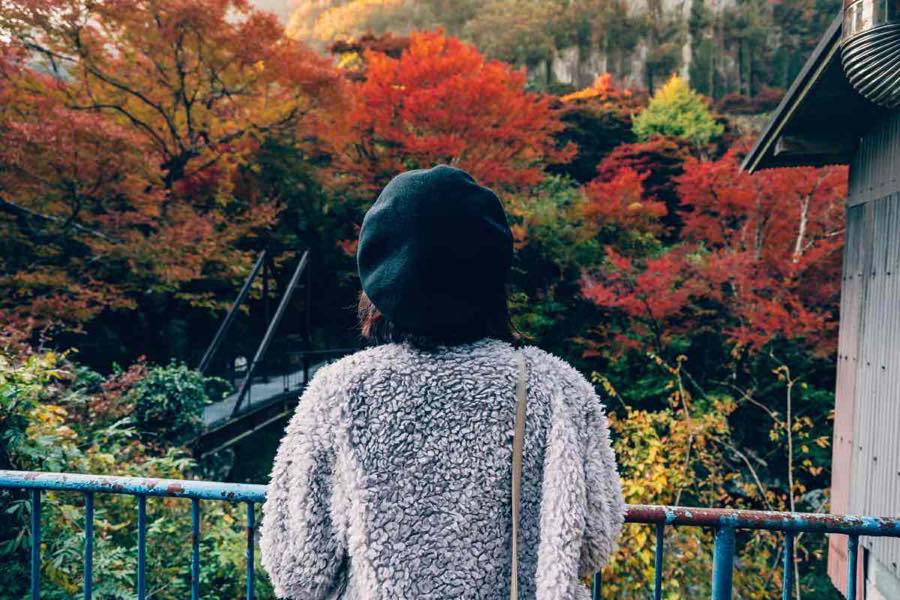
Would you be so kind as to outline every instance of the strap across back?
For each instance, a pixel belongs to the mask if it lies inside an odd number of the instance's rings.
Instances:
[[[527,402],[527,369],[524,355],[518,351],[518,374],[516,386],[517,405],[513,443],[512,464],[512,538],[511,545],[512,563],[510,585],[510,600],[518,600],[518,539],[522,469],[523,461],[523,451]]]

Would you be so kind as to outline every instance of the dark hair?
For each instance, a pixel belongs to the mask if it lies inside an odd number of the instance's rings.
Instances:
[[[484,315],[484,318],[475,320],[468,326],[451,330],[441,330],[425,333],[407,331],[388,320],[379,310],[364,292],[361,291],[357,311],[361,336],[367,341],[377,344],[392,343],[406,343],[425,349],[463,344],[486,338],[492,338],[514,343],[519,337],[512,324],[506,299],[497,303],[496,310]]]

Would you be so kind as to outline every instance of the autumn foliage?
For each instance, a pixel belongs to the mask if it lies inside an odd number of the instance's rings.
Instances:
[[[138,297],[149,292],[179,293],[184,300],[207,305],[212,298],[189,289],[192,281],[211,276],[230,281],[244,276],[252,254],[241,249],[274,223],[280,210],[277,203],[246,190],[235,191],[235,179],[265,138],[280,137],[305,145],[333,120],[342,103],[342,79],[324,58],[286,38],[273,16],[254,11],[242,0],[175,0],[90,3],[38,0],[4,6],[4,25],[9,36],[0,65],[0,91],[6,100],[0,108],[0,126],[4,139],[0,153],[0,209],[6,249],[1,302],[15,320],[76,328],[106,308],[135,308]]]
[[[355,90],[356,103],[351,114],[352,136],[341,157],[340,168],[373,191],[404,168],[426,167],[439,163],[453,164],[469,171],[487,185],[519,187],[539,183],[547,163],[565,162],[576,152],[573,146],[558,148],[554,136],[562,127],[550,106],[550,98],[526,92],[524,74],[503,63],[486,59],[473,47],[438,32],[412,34],[408,49],[398,58],[370,50],[366,52],[367,77]]]
[[[687,331],[711,324],[711,316],[719,320],[718,328],[735,347],[757,351],[775,339],[806,339],[819,353],[833,350],[840,276],[841,219],[846,189],[846,170],[836,168],[775,170],[753,175],[739,172],[736,150],[715,161],[689,160],[677,182],[682,226],[680,242],[648,255],[607,248],[607,266],[600,275],[586,275],[584,296],[601,306],[621,310],[634,326],[616,338],[662,351],[672,335],[684,335]],[[634,178],[628,167],[610,183],[592,183],[587,190],[605,189]],[[636,202],[630,206],[648,217],[646,205]],[[615,210],[607,200],[606,209],[627,216],[628,210]],[[710,314],[710,302],[721,307]],[[629,229],[641,229],[632,221]]]
[[[339,40],[325,55],[287,37],[274,17],[254,10],[246,0],[25,0],[0,6],[0,350],[77,339],[101,349],[91,357],[97,369],[148,353],[193,363],[261,249],[271,252],[277,270],[295,262],[297,250],[313,249],[315,335],[325,346],[354,344],[352,310],[359,289],[352,258],[355,231],[380,188],[399,171],[445,163],[460,166],[500,193],[515,236],[516,253],[509,283],[512,320],[522,337],[563,357],[593,376],[609,407],[629,501],[819,510],[828,485],[827,455],[847,173],[845,168],[799,168],[748,174],[738,168],[745,142],[722,155],[722,125],[685,81],[676,80],[648,107],[648,95],[602,77],[586,89],[559,96],[531,92],[526,74],[439,30]],[[778,576],[769,577],[776,540],[754,538],[738,585],[746,598],[769,598]],[[633,532],[608,581],[613,593],[639,588],[651,560],[645,532]],[[676,560],[667,561],[667,577],[701,587],[708,580],[702,539],[672,532]],[[803,440],[796,457],[784,460],[781,444]],[[357,2],[356,9],[387,5],[406,11],[409,3]],[[783,417],[783,402],[797,402],[796,422]],[[253,333],[252,309],[241,325]],[[263,303],[259,285],[250,294]]]
[[[777,335],[787,339],[806,338],[820,351],[831,352],[836,338],[837,307],[840,290],[843,209],[847,191],[847,171],[842,168],[808,168],[772,170],[753,175],[737,172],[737,152],[731,151],[718,161],[691,161],[678,183],[684,209],[684,238],[702,246],[709,252],[704,271],[712,285],[726,284],[730,292],[729,303],[737,319],[728,332],[741,346],[760,348]]]

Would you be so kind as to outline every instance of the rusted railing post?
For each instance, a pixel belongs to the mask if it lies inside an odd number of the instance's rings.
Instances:
[[[846,596],[847,600],[856,600],[857,584],[858,540],[858,535],[850,535],[848,538],[848,567],[847,590]]]
[[[192,600],[199,600],[199,579],[200,575],[199,556],[200,524],[200,510],[199,501],[196,497],[191,499],[192,529],[191,537],[192,541],[191,570],[191,596]]]
[[[247,502],[247,518],[246,533],[247,537],[246,558],[247,579],[246,584],[246,596],[247,600],[252,600],[254,596],[254,563],[255,559],[254,554],[255,528],[255,508],[253,502]]]
[[[85,527],[84,556],[83,560],[84,564],[83,582],[84,586],[84,600],[91,600],[92,596],[93,568],[93,538],[94,504],[94,492],[85,492],[84,496],[85,506],[85,515],[84,519]]]
[[[735,545],[735,530],[730,526],[721,526],[716,529],[714,541],[714,550],[712,584],[712,600],[732,600],[732,582]]]
[[[31,495],[31,594],[32,600],[39,600],[40,596],[40,567],[41,527],[41,490],[33,489]]]
[[[654,568],[654,600],[661,600],[662,584],[662,575],[664,556],[664,523],[656,523],[656,542]]]
[[[792,596],[792,589],[794,586],[794,563],[793,559],[794,553],[794,533],[789,531],[785,532],[784,555],[783,565],[784,565],[783,587],[782,600],[790,600]]]
[[[146,496],[142,495],[137,495],[137,525],[138,529],[137,536],[137,584],[136,582],[138,600],[145,600],[146,596],[146,582],[145,575],[146,553]]]

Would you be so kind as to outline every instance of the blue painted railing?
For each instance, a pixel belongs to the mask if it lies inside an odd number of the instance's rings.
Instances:
[[[40,546],[41,492],[47,490],[83,492],[85,502],[84,599],[92,598],[93,509],[95,493],[130,494],[136,497],[137,514],[138,564],[135,583],[138,600],[146,598],[145,574],[146,552],[146,497],[173,497],[190,499],[192,508],[192,554],[191,565],[192,599],[199,599],[199,577],[200,501],[244,502],[247,507],[246,598],[253,598],[254,566],[255,504],[265,501],[265,486],[186,480],[152,479],[0,470],[0,488],[30,490],[32,506],[31,517],[31,594],[33,599],[40,598]],[[626,522],[654,525],[656,535],[654,593],[655,600],[661,599],[665,527],[670,526],[693,526],[714,529],[712,600],[731,600],[736,530],[765,530],[784,532],[784,555],[783,600],[789,600],[794,585],[793,550],[794,538],[799,532],[848,534],[848,578],[846,598],[855,600],[859,536],[900,537],[900,519],[833,515],[637,505],[628,505]],[[601,581],[598,573],[594,578],[593,599],[601,598]]]

